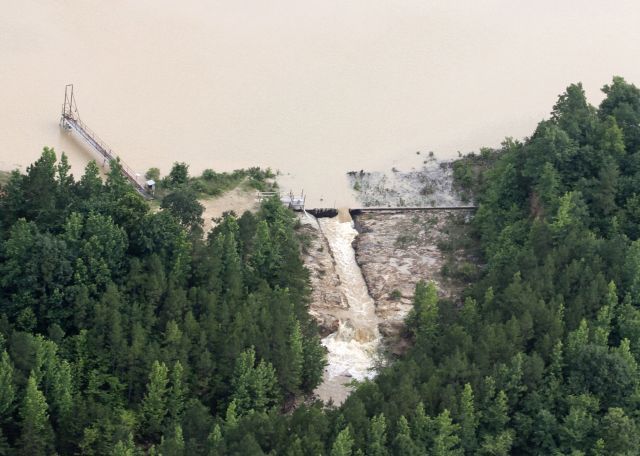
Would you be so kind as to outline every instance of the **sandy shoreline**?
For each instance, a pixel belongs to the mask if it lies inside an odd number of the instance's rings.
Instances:
[[[234,211],[238,217],[246,211],[256,212],[259,208],[259,204],[256,197],[256,192],[252,190],[244,190],[238,187],[229,191],[218,197],[209,199],[202,199],[198,201],[204,206],[203,216],[205,233],[215,226],[213,219],[221,217],[224,212],[230,211]]]

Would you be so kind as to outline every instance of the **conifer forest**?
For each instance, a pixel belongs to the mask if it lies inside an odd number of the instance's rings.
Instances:
[[[418,282],[403,336],[410,346],[404,355],[389,358],[373,379],[359,382],[343,405],[323,404],[312,393],[321,382],[327,358],[315,320],[308,313],[311,292],[297,216],[276,198],[265,200],[257,212],[226,213],[209,232],[204,228],[201,205],[177,172],[164,182],[166,196],[161,206],[148,203],[123,177],[115,161],[105,177],[95,161],[73,175],[66,156],[48,148],[23,172],[13,171],[0,187],[0,455],[165,455],[407,456],[416,455],[640,455],[640,89],[619,76],[602,88],[604,99],[597,107],[590,104],[580,83],[569,85],[527,139],[506,139],[501,147],[464,155],[452,164],[456,190],[478,204],[470,235],[480,254],[477,278],[455,298],[442,298],[428,276]]]

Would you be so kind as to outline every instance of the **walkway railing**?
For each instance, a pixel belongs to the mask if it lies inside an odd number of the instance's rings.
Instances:
[[[77,108],[73,91],[73,84],[65,86],[65,101],[63,106],[60,124],[65,129],[72,129],[78,133],[87,143],[102,156],[106,163],[110,164],[114,161],[117,161],[124,177],[145,197],[150,197],[143,182],[139,182],[139,175],[116,154],[111,149],[103,140],[81,120]]]

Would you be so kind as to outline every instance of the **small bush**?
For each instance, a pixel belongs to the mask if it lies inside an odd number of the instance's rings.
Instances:
[[[422,189],[420,191],[420,195],[425,196],[426,196],[430,195],[434,193],[436,189],[434,184],[432,183],[426,183]]]
[[[464,261],[457,266],[455,273],[455,277],[466,281],[470,281],[475,280],[478,276],[478,269],[476,265],[470,262]]]
[[[453,242],[448,239],[441,239],[437,241],[437,246],[440,251],[445,252],[453,251],[454,247]]]
[[[401,292],[397,289],[395,289],[389,294],[389,298],[394,301],[398,301],[402,296]]]
[[[412,243],[417,241],[417,236],[414,234],[400,234],[396,239],[394,245],[398,248],[403,248]]]
[[[155,182],[159,182],[160,178],[160,172],[159,168],[155,167],[151,167],[145,174],[145,178],[148,180],[154,180]]]
[[[215,179],[216,175],[215,171],[214,171],[211,169],[205,169],[202,174],[202,178],[206,180],[211,180]]]

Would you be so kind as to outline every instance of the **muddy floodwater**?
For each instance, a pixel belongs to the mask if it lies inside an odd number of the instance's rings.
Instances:
[[[376,314],[374,300],[369,294],[368,288],[356,260],[352,243],[358,234],[348,213],[344,211],[339,216],[332,218],[323,218],[318,220],[319,226],[328,244],[335,266],[335,272],[340,282],[339,288],[343,299],[344,309],[339,315],[337,330],[321,340],[328,351],[327,363],[322,384],[316,393],[323,399],[331,399],[336,403],[343,402],[350,389],[343,386],[351,380],[361,381],[367,378],[372,378],[375,374],[374,370],[381,338],[378,328],[379,320]]]
[[[600,101],[599,88],[616,73],[640,83],[640,1],[585,0],[578,2],[497,0],[454,2],[447,0],[243,0],[239,1],[197,0],[76,1],[66,0],[0,0],[0,169],[23,167],[35,159],[45,144],[67,152],[77,172],[92,157],[85,146],[59,130],[58,121],[65,83],[74,83],[81,117],[132,167],[141,172],[154,165],[166,173],[174,160],[187,161],[195,173],[207,168],[222,170],[258,165],[280,169],[283,189],[306,190],[312,206],[350,205],[354,200],[344,172],[351,170],[383,170],[414,164],[417,151],[434,151],[441,159],[486,145],[495,146],[506,136],[525,136],[550,110],[558,93],[571,82],[582,81],[592,102]]]

